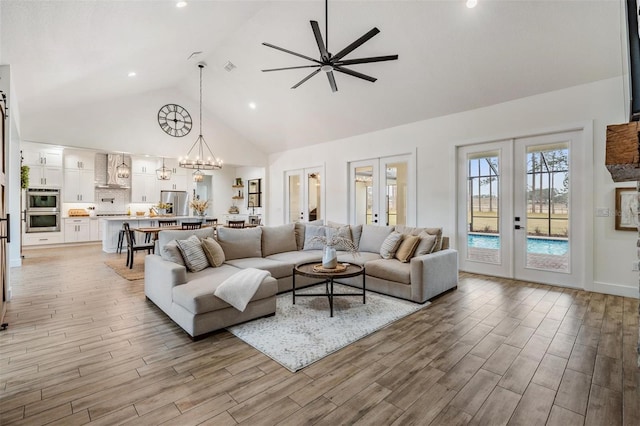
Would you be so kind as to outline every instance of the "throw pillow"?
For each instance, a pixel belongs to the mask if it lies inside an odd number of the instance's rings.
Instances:
[[[406,264],[411,258],[417,247],[420,242],[420,237],[418,236],[409,235],[404,237],[395,255],[396,259]]]
[[[394,227],[392,226],[363,225],[361,236],[359,242],[359,251],[364,252],[379,253],[383,242],[387,236],[393,232]]]
[[[217,239],[224,252],[226,261],[241,258],[262,257],[261,242],[262,227],[248,228],[238,229],[222,227],[218,227],[218,231]]]
[[[305,235],[304,246],[303,250],[322,250],[325,244],[320,241],[312,241],[313,237],[322,237],[326,236],[325,231],[325,226],[308,225],[308,223],[305,227]]]
[[[200,241],[197,236],[193,235],[185,240],[177,240],[177,245],[181,253],[185,263],[185,265],[190,272],[198,272],[208,267],[209,263],[203,249]]]
[[[351,232],[349,225],[346,225],[339,228],[330,227],[326,227],[325,231],[327,239],[333,238],[334,236],[346,239],[347,240],[353,242]],[[339,242],[334,248],[337,250],[349,251],[349,248],[345,242]]]
[[[262,253],[264,257],[274,254],[291,251],[296,251],[297,249],[295,231],[295,226],[292,222],[292,224],[277,226],[266,226],[262,227]]]
[[[214,267],[219,267],[224,263],[225,259],[224,251],[220,245],[215,239],[211,238],[206,238],[201,241],[202,248],[207,258],[210,265]]]
[[[433,252],[436,246],[437,240],[437,235],[433,235],[424,231],[419,234],[420,241],[415,251],[415,256],[421,256],[427,254],[429,254]]]
[[[173,262],[180,265],[185,266],[184,260],[180,251],[177,244],[176,240],[174,240],[169,242],[163,246],[160,252],[161,258],[168,261]]]
[[[385,259],[389,259],[393,258],[398,248],[402,241],[403,235],[397,232],[393,232],[387,236],[383,242],[380,249],[380,255]]]

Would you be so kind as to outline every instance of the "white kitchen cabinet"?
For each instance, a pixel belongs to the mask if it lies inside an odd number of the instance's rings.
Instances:
[[[95,153],[86,151],[79,150],[65,149],[64,152],[64,167],[65,171],[73,169],[76,170],[95,170]]]
[[[65,221],[64,234],[65,238],[64,239],[65,243],[91,241],[91,219],[87,218],[66,218]]]
[[[62,149],[39,144],[23,144],[22,154],[24,159],[24,164],[29,166],[29,187],[38,188],[50,188],[61,187],[63,182],[62,163]]]
[[[157,184],[157,180],[155,174],[154,174],[132,173],[131,188],[131,203],[155,203],[159,202],[159,192]]]
[[[157,158],[151,157],[140,157],[132,156],[131,163],[131,170],[132,174],[140,174],[155,175],[156,168],[159,168]]]
[[[64,175],[63,198],[64,202],[73,203],[79,202],[92,203],[95,201],[95,179],[94,170],[76,169],[65,169]]]
[[[168,191],[189,191],[189,180],[186,174],[180,175],[172,175],[171,179],[169,180],[158,181],[158,190],[161,191],[163,190]]]
[[[24,233],[23,235],[22,242],[23,246],[30,246],[52,244],[60,244],[64,243],[64,236],[63,232],[40,232],[38,233]]]
[[[90,219],[90,240],[93,241],[99,241],[102,239],[101,224],[101,219]]]

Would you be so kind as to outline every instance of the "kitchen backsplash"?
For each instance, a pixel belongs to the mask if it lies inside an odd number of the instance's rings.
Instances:
[[[111,213],[126,212],[131,201],[131,195],[130,190],[116,189],[95,189],[95,200],[94,204],[97,212],[104,213]]]

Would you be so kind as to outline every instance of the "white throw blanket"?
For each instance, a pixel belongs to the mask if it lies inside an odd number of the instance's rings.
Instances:
[[[255,294],[263,280],[267,277],[271,275],[270,272],[253,268],[246,268],[228,278],[219,285],[213,294],[223,300],[238,310],[243,312],[249,302]]]

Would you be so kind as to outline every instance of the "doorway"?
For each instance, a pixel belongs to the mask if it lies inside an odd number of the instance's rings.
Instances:
[[[323,188],[324,172],[322,167],[315,167],[289,171],[286,174],[285,178],[286,190],[286,200],[285,219],[286,223],[292,223],[304,221],[307,222],[324,219],[324,215],[325,197]]]
[[[458,147],[458,246],[460,254],[460,269],[465,271],[558,285],[583,288],[584,278],[583,255],[584,239],[585,199],[575,182],[586,170],[582,155],[575,155],[582,140],[582,132],[575,131]]]
[[[414,169],[411,155],[402,155],[354,162],[350,162],[350,190],[351,198],[350,203],[351,223],[355,225],[371,224],[376,225],[406,225],[415,223],[415,190]]]

